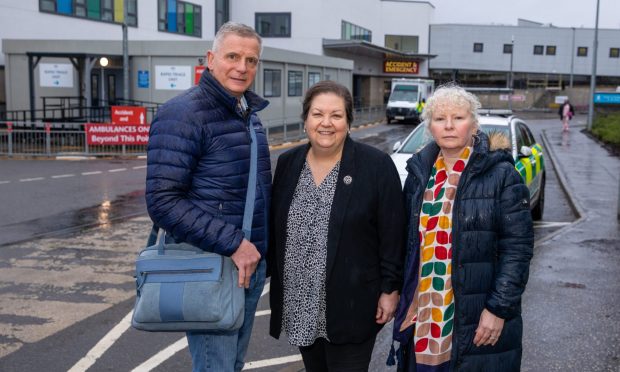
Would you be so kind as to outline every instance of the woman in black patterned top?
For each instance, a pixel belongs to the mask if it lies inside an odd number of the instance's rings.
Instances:
[[[290,343],[299,347],[307,371],[367,371],[377,333],[393,316],[401,288],[405,233],[405,222],[403,198],[397,170],[388,155],[369,146],[354,141],[348,136],[353,117],[352,97],[347,88],[335,82],[323,81],[311,87],[304,98],[302,118],[309,143],[287,151],[279,157],[275,173],[272,195],[270,247],[268,253],[268,270],[271,277],[270,303],[272,308],[270,334],[277,339],[283,328]]]

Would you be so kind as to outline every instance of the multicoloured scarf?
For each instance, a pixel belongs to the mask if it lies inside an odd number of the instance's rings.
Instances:
[[[452,343],[452,335],[455,305],[451,280],[452,266],[452,216],[453,204],[461,174],[465,168],[472,152],[472,147],[466,147],[453,167],[451,172],[447,171],[443,157],[440,153],[434,165],[424,194],[419,226],[420,252],[420,265],[418,285],[403,325],[415,325],[414,341],[411,352],[415,354],[417,372],[449,371]]]

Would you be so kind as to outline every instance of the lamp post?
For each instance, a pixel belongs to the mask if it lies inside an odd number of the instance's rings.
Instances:
[[[590,89],[588,115],[587,130],[591,132],[593,121],[593,106],[596,77],[597,54],[598,44],[598,30],[599,10],[599,6],[600,0],[597,0],[595,30],[594,36],[593,55],[592,73],[591,76]],[[619,214],[620,212],[620,206],[619,208]]]
[[[105,86],[104,67],[105,67],[109,64],[109,60],[105,57],[101,57],[99,60],[100,68],[100,76],[101,84],[100,82],[101,90],[100,107],[104,107],[105,97]]]
[[[127,18],[128,10],[127,8],[128,4],[128,0],[123,0],[123,11],[122,34],[123,63],[123,96],[124,100],[129,100],[129,76],[128,39],[128,35]]]
[[[509,108],[512,112],[512,105],[513,85],[513,66],[514,46],[514,35],[512,35],[511,38],[511,44],[510,63],[509,84],[509,89],[510,87],[508,98],[509,104]]]

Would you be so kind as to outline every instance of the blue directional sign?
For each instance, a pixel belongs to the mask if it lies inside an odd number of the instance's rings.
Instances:
[[[612,92],[598,93],[598,92],[594,94],[594,103],[601,104],[616,104],[620,105],[620,92],[616,93]]]
[[[147,70],[139,70],[138,73],[138,87],[141,88],[149,88],[149,71]]]

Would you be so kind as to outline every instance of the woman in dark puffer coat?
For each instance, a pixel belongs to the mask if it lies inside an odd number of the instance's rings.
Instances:
[[[529,263],[533,253],[533,230],[529,204],[529,192],[514,167],[512,156],[504,148],[510,145],[504,135],[493,134],[491,139],[479,130],[477,111],[480,105],[476,97],[455,85],[440,87],[427,103],[422,116],[434,140],[409,160],[407,167],[409,174],[405,184],[406,204],[409,221],[405,282],[395,319],[393,338],[401,344],[398,355],[400,371],[519,371],[522,351],[521,297],[528,279]]]

